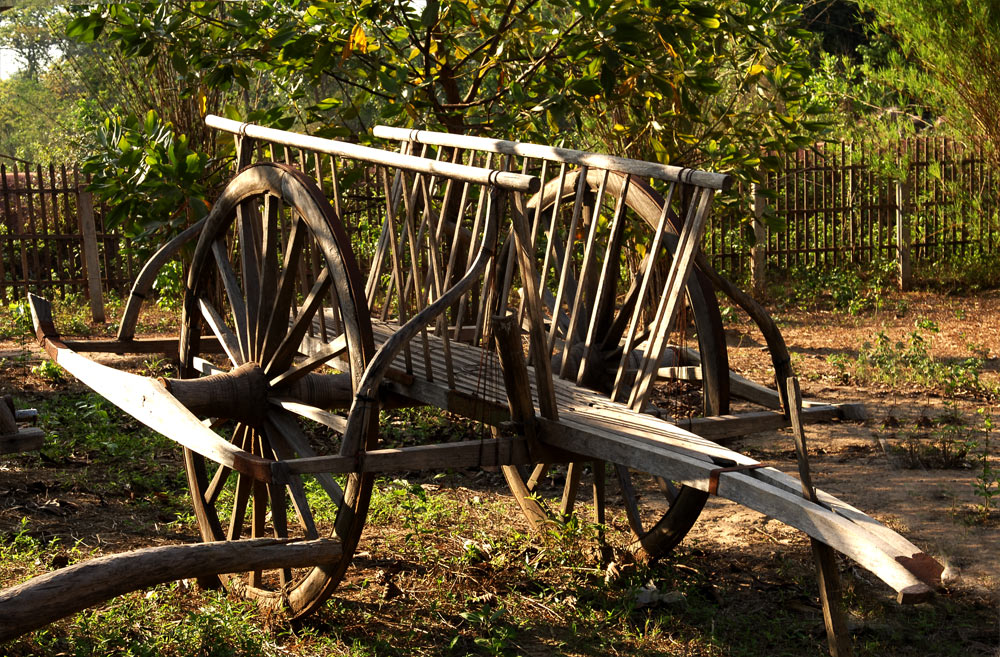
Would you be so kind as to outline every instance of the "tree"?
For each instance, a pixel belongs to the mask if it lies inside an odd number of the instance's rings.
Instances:
[[[1000,143],[1000,5],[995,2],[982,2],[978,0],[859,0],[860,6],[876,13],[876,29],[889,31],[898,39],[903,55],[894,55],[889,65],[901,87],[912,94],[931,98],[954,131],[967,137],[985,137],[995,149]]]
[[[39,80],[34,80],[22,75],[16,75],[0,82],[0,154],[36,163],[43,163],[72,161],[78,153],[79,143],[76,136],[81,132],[79,104],[75,96],[64,92],[55,81],[46,76]]]
[[[24,73],[29,79],[37,81],[41,73],[54,56],[63,38],[55,33],[49,28],[49,20],[58,10],[52,7],[52,3],[41,0],[27,0],[0,15],[0,47],[14,52],[24,65]]]
[[[412,3],[408,0],[346,0],[342,2],[297,2],[273,0],[252,3],[174,2],[125,2],[78,9],[66,32],[77,40],[113,44],[122,56],[149,70],[170,64],[181,99],[199,99],[211,90],[239,98],[252,94],[262,101],[252,113],[234,103],[222,109],[231,116],[302,129],[318,135],[370,140],[370,125],[380,122],[569,145],[680,164],[728,170],[750,181],[778,162],[776,153],[808,144],[824,126],[815,118],[821,109],[805,95],[811,34],[800,29],[799,4],[778,0],[649,0],[640,4],[626,0],[495,0]],[[193,134],[202,114],[187,107],[187,134]],[[188,145],[197,151],[200,141],[191,138]],[[180,116],[168,122],[182,126]]]

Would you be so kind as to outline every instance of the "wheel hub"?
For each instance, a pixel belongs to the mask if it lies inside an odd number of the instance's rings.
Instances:
[[[241,365],[229,372],[196,379],[159,379],[172,395],[193,413],[200,415],[237,420],[255,427],[262,426],[268,406],[268,383],[263,370],[258,363],[252,362]]]

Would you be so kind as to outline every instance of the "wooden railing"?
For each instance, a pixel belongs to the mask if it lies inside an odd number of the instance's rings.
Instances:
[[[754,219],[736,212],[717,211],[711,221],[703,248],[715,267],[738,278],[750,273],[759,280],[764,271],[785,270],[809,266],[827,269],[848,265],[869,265],[881,262],[895,263],[904,287],[909,281],[912,263],[937,263],[957,258],[975,258],[994,253],[1000,246],[1000,176],[981,144],[968,145],[940,138],[910,138],[885,147],[861,143],[822,143],[786,156],[781,171],[769,176],[760,190],[742,189],[747,198],[756,196]],[[768,229],[765,215],[770,213],[782,229]]]
[[[101,300],[105,292],[127,290],[135,263],[123,247],[122,237],[104,226],[104,208],[99,203],[96,207],[90,193],[85,191],[87,180],[74,165],[19,167],[16,163],[11,166],[0,164],[0,300],[4,303],[25,298],[28,291],[57,290],[62,294],[72,293],[83,294],[90,298],[95,319],[102,320]]]

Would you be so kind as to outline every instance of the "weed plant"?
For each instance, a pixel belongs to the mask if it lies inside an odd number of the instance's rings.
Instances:
[[[995,506],[994,498],[1000,495],[1000,470],[991,463],[992,452],[991,447],[991,437],[993,426],[992,418],[985,408],[981,408],[977,410],[982,417],[984,426],[978,472],[972,486],[976,495],[983,500],[977,507],[978,516],[981,521],[988,519]]]
[[[843,265],[832,267],[813,263],[794,266],[785,277],[772,287],[771,296],[782,304],[805,311],[828,309],[855,315],[887,309],[886,291],[894,287],[896,278],[895,264],[889,260],[881,259],[863,266]],[[896,312],[905,312],[905,307],[895,307]]]
[[[78,474],[86,481],[88,488],[111,495],[125,495],[132,499],[163,505],[167,508],[185,512],[188,507],[185,479],[176,444],[161,435],[146,428],[95,393],[62,393],[38,404],[40,426],[46,427],[47,439],[41,451],[43,460],[52,464],[68,463],[100,464],[91,473],[88,469]]]
[[[937,468],[946,469],[970,467],[969,459],[979,445],[979,431],[973,427],[968,426],[959,412],[952,406],[946,404],[945,411],[933,419],[922,417],[904,432],[902,442],[897,449],[897,454],[902,457],[903,465],[910,468]]]
[[[916,385],[929,390],[941,390],[948,395],[969,394],[984,396],[994,396],[996,391],[981,381],[980,376],[985,360],[981,349],[970,347],[974,354],[963,359],[937,360],[930,355],[928,349],[938,328],[935,323],[927,320],[917,320],[915,329],[904,336],[903,340],[892,340],[883,330],[875,333],[872,340],[864,342],[855,358],[840,354],[829,355],[827,361],[835,367],[842,382],[864,384],[875,382],[896,386],[907,384]]]

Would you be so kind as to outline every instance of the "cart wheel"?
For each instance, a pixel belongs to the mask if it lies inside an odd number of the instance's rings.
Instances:
[[[244,450],[270,460],[321,455],[355,456],[358,451],[372,448],[378,438],[373,430],[351,447],[341,443],[347,419],[330,411],[349,408],[365,367],[375,351],[359,270],[340,220],[315,184],[300,172],[280,164],[256,164],[241,171],[225,188],[199,238],[187,279],[180,347],[181,375],[188,378],[219,371],[235,372],[249,392],[244,399],[224,399],[204,413],[206,421]],[[225,575],[225,585],[240,593],[286,610],[294,620],[316,610],[342,579],[362,531],[374,478],[369,475],[290,475],[287,485],[259,483],[190,451],[184,451],[187,475],[202,539],[207,542],[252,537],[306,538],[333,537],[341,542],[342,555],[333,565]],[[202,348],[201,332],[215,335],[226,353],[211,363]]]
[[[649,244],[661,217],[664,198],[641,180],[632,179],[626,187],[624,176],[612,172],[606,179],[603,171],[589,171],[584,185],[579,185],[579,171],[566,176],[565,181],[553,180],[538,195],[531,208],[541,206],[540,225],[536,240],[540,262],[544,262],[548,231],[552,225],[563,231],[572,224],[572,213],[578,188],[582,188],[593,204],[603,182],[605,188],[602,215],[610,220],[623,191],[626,225],[618,250],[620,266],[616,280],[627,290],[637,276],[636,246]],[[629,548],[654,559],[664,555],[679,543],[695,523],[708,497],[704,492],[615,464],[613,468],[632,539]],[[686,305],[679,318],[671,344],[697,343],[702,373],[701,385],[679,381],[667,381],[674,394],[696,399],[700,409],[688,409],[708,415],[726,414],[729,407],[729,366],[720,312],[712,285],[702,272],[696,268],[686,287]],[[514,495],[530,523],[537,528],[546,519],[565,518],[572,510],[585,468],[585,463],[571,463],[566,470],[560,497],[545,503],[544,484],[552,464],[537,464],[528,470],[507,466],[503,471]],[[621,355],[619,343],[625,332],[629,311],[620,300],[628,295],[612,289],[609,296],[616,302],[603,305],[606,317],[599,318],[600,336],[608,357],[603,361],[606,365],[585,371],[585,385],[608,393]],[[598,461],[590,464],[597,523],[615,525],[607,515],[606,464]],[[574,281],[576,287],[583,290],[588,309],[602,306],[592,300],[596,283],[589,281]],[[556,260],[565,254],[555,253],[549,255],[549,278],[560,274]],[[677,235],[681,222],[672,214],[667,229]],[[554,375],[560,376],[560,354],[553,358]],[[579,367],[573,365],[565,375],[576,381]],[[604,250],[611,235],[604,236],[600,247]],[[584,235],[586,227],[576,225],[577,234]],[[671,252],[676,246],[676,239],[667,241]],[[549,298],[546,304],[551,312],[555,300]],[[675,353],[682,359],[684,351],[678,348]],[[561,216],[551,216],[557,207]],[[677,409],[667,409],[675,416]]]

